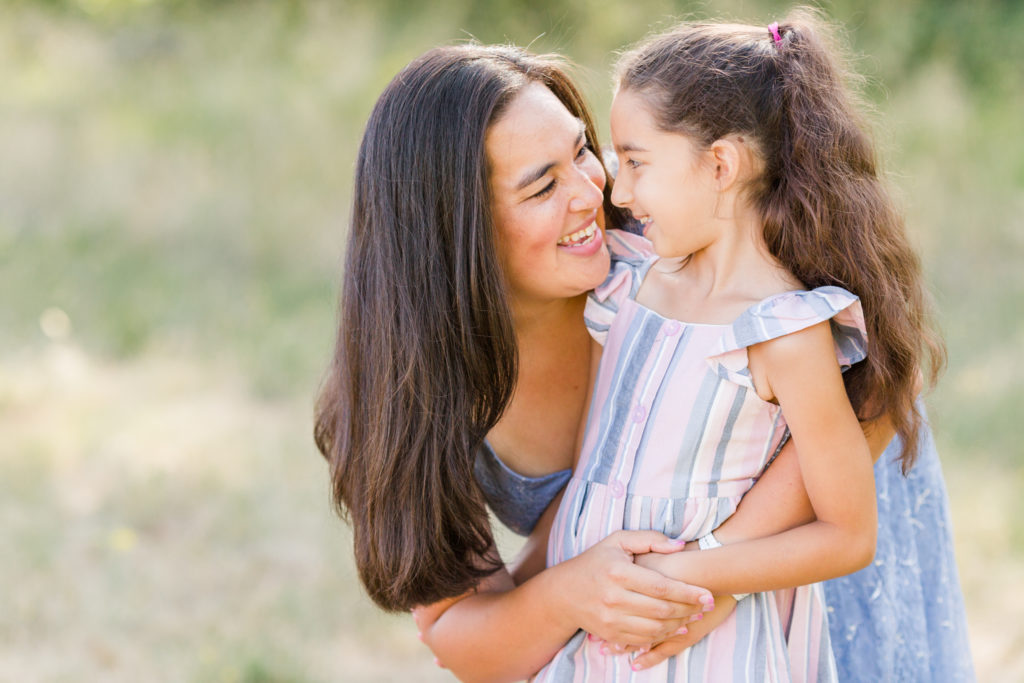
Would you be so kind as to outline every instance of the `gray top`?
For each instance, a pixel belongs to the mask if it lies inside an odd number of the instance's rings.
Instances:
[[[510,469],[485,441],[477,453],[474,468],[475,476],[487,503],[499,520],[517,534],[525,536],[532,531],[543,512],[570,478],[571,470],[567,469],[536,478],[524,476]]]

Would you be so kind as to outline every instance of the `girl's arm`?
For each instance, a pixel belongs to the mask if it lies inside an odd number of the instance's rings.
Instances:
[[[736,543],[772,535],[816,520],[802,479],[794,443],[790,439],[771,465],[742,499],[736,512],[714,531],[715,537],[724,544]],[[634,664],[638,670],[650,668],[696,644],[729,616],[737,604],[730,594],[715,595],[714,611],[704,614],[702,620],[689,625],[687,633],[673,636],[634,658]],[[862,425],[873,461],[877,462],[895,435],[895,431],[887,415]],[[687,543],[686,550],[696,551],[696,542]]]
[[[715,537],[724,544],[735,543],[773,535],[801,525],[815,521],[816,517],[804,484],[794,440],[790,439],[775,460],[742,499],[735,513],[714,531]],[[891,419],[885,415],[861,425],[873,462],[877,462],[895,435],[895,431]]]
[[[847,398],[834,353],[828,322],[749,348],[752,374],[763,380],[758,392],[762,397],[775,398],[782,407],[795,442],[797,465],[816,520],[781,533],[697,553],[680,553],[670,556],[642,556],[637,563],[706,587],[716,594],[754,592],[806,584],[850,573],[868,564],[873,556],[876,530],[876,511],[872,462],[866,441]],[[792,486],[792,492],[799,492],[799,486]]]

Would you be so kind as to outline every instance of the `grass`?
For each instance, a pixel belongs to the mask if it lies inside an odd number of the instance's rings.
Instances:
[[[362,123],[383,83],[408,60],[431,45],[466,37],[459,26],[485,41],[507,39],[573,55],[600,119],[606,122],[608,54],[679,8],[652,0],[640,11],[619,5],[448,2],[431,12],[394,3],[201,3],[128,0],[9,2],[0,31],[0,292],[0,521],[14,550],[0,570],[0,677],[12,680],[325,681],[449,680],[418,642],[410,618],[382,614],[361,594],[351,561],[348,531],[330,510],[325,465],[311,444],[311,403],[331,346],[351,167]],[[975,30],[926,60],[901,51],[899,38],[916,11],[902,4],[881,20],[875,7],[835,2],[834,13],[848,23],[874,77],[886,157],[933,287],[950,352],[949,370],[929,402],[951,494],[973,648],[980,678],[1024,678],[1024,604],[1011,589],[1024,566],[1024,463],[1018,416],[1024,389],[1018,356],[1024,337],[1018,304],[1024,299],[1024,155],[1019,126],[1024,107],[1019,71],[1002,64],[975,82],[967,68],[986,57]],[[1018,16],[989,8],[957,21],[1017,26]],[[725,3],[737,15],[771,16],[779,4]]]

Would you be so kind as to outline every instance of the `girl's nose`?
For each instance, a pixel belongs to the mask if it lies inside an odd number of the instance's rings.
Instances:
[[[626,178],[626,174],[620,172],[612,187],[611,197],[612,203],[617,206],[626,208],[632,203],[633,199],[631,188]]]

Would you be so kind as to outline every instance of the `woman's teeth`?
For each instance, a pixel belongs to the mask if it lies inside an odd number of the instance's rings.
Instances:
[[[642,227],[646,228],[652,221],[652,219],[648,216],[649,217],[645,217],[637,218]]]
[[[597,231],[597,226],[596,221],[591,223],[588,227],[566,236],[559,239],[557,243],[560,246],[581,246],[590,242],[594,237]]]

